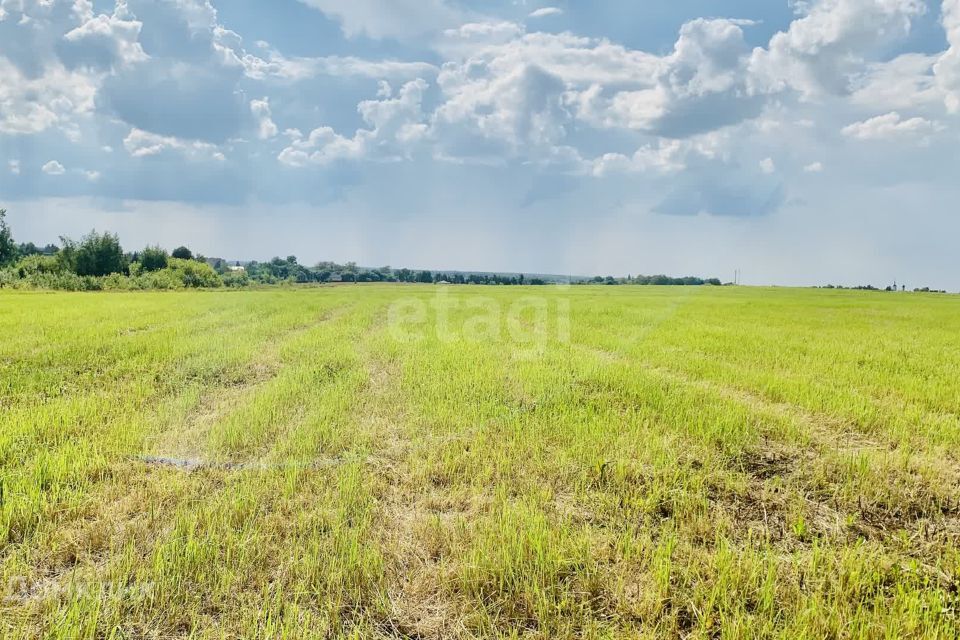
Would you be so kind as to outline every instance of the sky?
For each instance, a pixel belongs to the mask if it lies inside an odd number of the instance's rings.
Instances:
[[[240,260],[295,255],[305,264],[327,259],[379,266],[591,275],[660,274],[731,278],[738,269],[747,285],[890,284],[960,289],[960,0],[673,0],[669,2],[597,0],[0,0],[0,200],[17,239],[42,244],[97,229],[117,232],[126,248],[187,245],[206,255]]]

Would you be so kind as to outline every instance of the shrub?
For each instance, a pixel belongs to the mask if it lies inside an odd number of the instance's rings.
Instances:
[[[185,287],[196,288],[217,288],[223,286],[223,282],[220,277],[212,267],[208,264],[191,260],[172,258],[169,261],[168,270],[177,276],[181,281]]]
[[[136,279],[128,277],[124,275],[115,273],[98,279],[103,290],[130,290],[140,288],[136,286]]]
[[[15,272],[11,269],[0,269],[0,288],[13,288],[18,283],[19,279]]]
[[[69,272],[56,272],[52,273],[36,273],[20,280],[17,286],[23,288],[30,288],[72,291],[90,291],[101,290],[103,287],[100,279],[90,276],[82,276]]]
[[[145,274],[136,279],[138,288],[144,289],[167,290],[183,289],[185,286],[182,278],[176,272],[169,268]]]
[[[54,256],[49,256],[34,254],[21,259],[13,268],[13,272],[21,279],[30,277],[39,274],[46,274],[63,273],[65,270],[61,262],[57,260]]]
[[[247,286],[250,284],[250,279],[246,271],[236,271],[238,272],[229,271],[221,276],[224,286],[234,288],[239,288]]]

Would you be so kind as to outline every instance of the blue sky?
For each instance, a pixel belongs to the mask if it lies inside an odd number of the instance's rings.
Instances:
[[[737,268],[753,284],[905,283],[960,289],[960,210],[960,0],[675,0],[671,2],[472,0],[0,0],[0,207],[7,208],[17,239],[47,242],[95,228],[117,231],[127,247],[188,244],[208,255],[245,259],[295,254],[305,263],[327,259],[377,265],[586,274],[664,273],[730,277]]]

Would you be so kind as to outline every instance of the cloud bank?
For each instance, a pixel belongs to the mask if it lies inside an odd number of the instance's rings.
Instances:
[[[863,190],[902,189],[946,202],[953,196],[960,126],[960,0],[814,0],[792,3],[797,15],[768,38],[755,37],[764,15],[735,15],[678,21],[672,48],[631,47],[604,37],[580,35],[562,8],[551,6],[524,9],[445,2],[301,0],[304,11],[329,25],[338,38],[322,45],[246,39],[250,26],[231,28],[211,0],[118,0],[105,12],[88,0],[0,0],[0,162],[0,187],[9,199],[34,202],[66,197],[244,207],[263,202],[282,207],[381,206],[375,193],[390,192],[397,219],[425,219],[458,208],[460,192],[494,190],[488,205],[519,219],[543,205],[561,220],[608,219],[628,210],[636,218],[755,220],[799,214],[816,201],[845,216],[840,204]],[[940,40],[917,42],[914,26],[926,19],[938,25]],[[703,15],[715,14],[714,5],[704,2]],[[952,213],[942,213],[943,224],[953,224]]]

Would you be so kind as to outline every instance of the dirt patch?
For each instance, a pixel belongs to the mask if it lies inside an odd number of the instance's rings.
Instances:
[[[165,467],[181,470],[190,473],[205,470],[234,471],[263,471],[289,469],[319,469],[337,466],[354,461],[346,458],[321,458],[304,461],[296,461],[273,463],[261,460],[240,462],[222,461],[210,461],[194,458],[178,458],[162,456],[144,456],[139,459],[148,466]]]
[[[735,457],[731,465],[735,469],[744,473],[757,480],[767,480],[787,476],[794,472],[802,457],[798,451],[780,444],[766,441],[762,446],[748,450]]]

